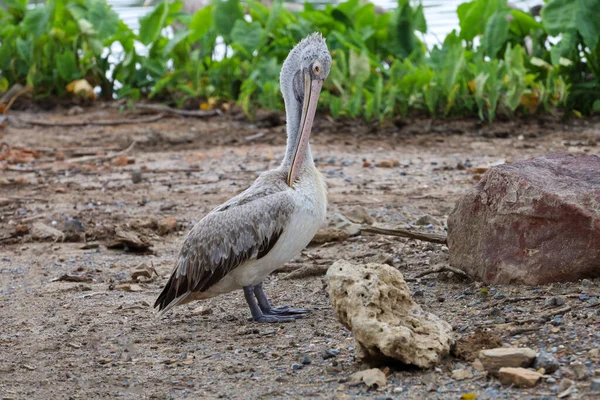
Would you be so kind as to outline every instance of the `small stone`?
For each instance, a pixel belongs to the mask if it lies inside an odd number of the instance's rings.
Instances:
[[[593,379],[591,380],[590,391],[595,392],[600,392],[600,379]]]
[[[161,235],[165,235],[177,229],[177,220],[173,217],[167,217],[162,219],[158,222],[158,234]]]
[[[128,160],[126,155],[122,155],[113,159],[111,163],[115,166],[120,166],[122,167],[128,165]]]
[[[29,233],[30,228],[29,227],[27,224],[17,224],[15,227],[15,235],[20,236],[22,236],[28,233]]]
[[[392,168],[396,167],[400,165],[400,162],[397,160],[380,160],[376,165],[377,167],[384,168]]]
[[[589,279],[583,279],[582,282],[582,286],[586,288],[588,288],[594,285],[593,284]]]
[[[483,365],[486,371],[493,374],[497,373],[502,367],[513,368],[521,367],[525,368],[531,366],[534,360],[536,355],[534,350],[527,348],[497,348],[491,349],[481,350],[478,357]]]
[[[556,297],[553,296],[545,299],[545,305],[548,307],[555,307],[556,305]]]
[[[432,216],[428,214],[422,216],[416,221],[415,225],[422,226],[432,225],[435,226],[439,226],[442,224],[437,219]]]
[[[343,241],[347,240],[350,236],[347,232],[341,229],[334,229],[327,228],[318,230],[311,241],[311,244],[321,244],[338,241]]]
[[[348,211],[343,214],[349,220],[354,223],[361,224],[367,224],[371,225],[374,221],[373,216],[369,215],[368,211],[365,207],[361,206],[357,206]]]
[[[485,368],[479,359],[477,359],[470,365],[472,365],[474,369],[480,372],[484,372],[485,370]]]
[[[471,370],[467,369],[458,369],[452,371],[452,378],[456,380],[460,380],[469,379],[473,377],[473,374]]]
[[[301,358],[300,362],[304,365],[308,365],[312,363],[312,359],[311,358],[308,354],[304,354]]]
[[[213,309],[209,307],[204,306],[200,306],[191,311],[190,315],[193,316],[203,316],[210,315],[213,313]]]
[[[551,322],[554,326],[559,326],[564,324],[564,320],[562,316],[555,316]]]
[[[423,297],[424,295],[424,291],[422,290],[416,290],[415,292],[414,290],[413,297]]]
[[[325,360],[332,358],[334,358],[338,356],[340,352],[338,349],[326,349],[322,354],[322,358]]]
[[[583,302],[589,300],[589,295],[585,293],[579,295],[579,300]]]
[[[557,382],[555,378],[551,377],[547,379],[546,378],[546,383],[551,384],[553,384]]]
[[[590,372],[588,368],[583,363],[579,362],[573,362],[569,364],[569,368],[573,373],[573,377],[577,380],[584,380],[590,376]]]
[[[567,378],[563,378],[560,382],[558,386],[559,391],[564,391],[568,389],[572,386],[573,386],[573,382],[572,380]]]
[[[349,381],[351,385],[357,385],[364,382],[368,387],[376,387],[380,388],[384,387],[387,382],[387,379],[385,375],[381,370],[377,368],[371,369],[357,372],[350,376]]]
[[[64,223],[64,232],[71,233],[75,233],[82,232],[86,229],[82,222],[77,219],[73,218],[67,218]]]
[[[134,171],[132,172],[131,173],[131,177],[132,183],[137,184],[141,182],[142,182],[142,177],[143,179],[142,172],[140,171]]]
[[[299,370],[303,368],[303,365],[301,364],[295,363],[293,364],[292,365],[292,370]]]
[[[534,363],[534,368],[537,369],[543,368],[547,374],[552,374],[560,368],[560,364],[556,358],[551,354],[541,349],[536,357]]]
[[[503,385],[513,385],[517,387],[526,387],[524,388],[534,387],[541,378],[543,376],[537,372],[533,371],[523,368],[516,368],[504,367],[499,370],[498,374],[498,378]]]

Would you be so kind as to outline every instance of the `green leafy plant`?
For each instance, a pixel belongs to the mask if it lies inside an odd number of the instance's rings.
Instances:
[[[279,70],[290,49],[302,38],[317,30],[326,37],[333,61],[330,75],[323,89],[320,106],[334,117],[361,118],[380,121],[419,112],[436,117],[475,115],[491,122],[495,118],[554,111],[565,103],[568,110],[585,113],[599,109],[600,37],[600,0],[549,0],[542,10],[541,21],[526,12],[510,7],[506,0],[472,0],[457,7],[460,30],[449,34],[441,43],[428,49],[419,37],[428,31],[422,5],[408,0],[398,0],[397,8],[387,12],[376,12],[374,5],[357,0],[317,8],[308,2],[300,12],[290,12],[277,0],[270,9],[256,0],[218,0],[190,15],[183,13],[181,1],[163,0],[141,19],[139,32],[131,31],[102,0],[49,0],[44,4],[28,9],[26,0],[8,0],[6,9],[0,9],[0,91],[15,83],[29,84],[37,98],[53,95],[64,96],[70,82],[84,78],[106,98],[119,97],[129,99],[148,98],[180,106],[208,108],[235,101],[251,117],[258,108],[279,110],[283,108],[279,85]]]

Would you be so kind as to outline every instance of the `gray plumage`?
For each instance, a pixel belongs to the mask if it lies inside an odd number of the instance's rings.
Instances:
[[[282,231],[287,224],[294,209],[294,203],[286,183],[287,171],[280,169],[264,172],[250,188],[214,209],[190,230],[179,253],[177,264],[167,284],[155,304],[161,310],[187,302],[185,298],[177,299],[192,292],[204,292],[237,267],[247,261],[261,258],[273,247]]]
[[[250,188],[214,209],[191,229],[184,241],[173,272],[154,305],[162,314],[177,305],[213,296],[243,287],[245,295],[255,321],[266,322],[284,321],[294,318],[272,316],[277,312],[283,312],[300,314],[308,311],[289,308],[284,310],[272,309],[262,289],[262,281],[268,274],[299,253],[308,243],[325,217],[327,200],[325,183],[314,165],[308,142],[311,123],[306,123],[308,133],[300,134],[300,123],[306,116],[303,102],[312,104],[309,118],[312,122],[320,88],[330,69],[331,59],[324,40],[320,34],[313,34],[300,42],[290,53],[283,65],[280,77],[281,89],[286,107],[287,125],[287,143],[286,154],[280,167],[262,174]],[[305,90],[313,81],[318,90],[311,90],[305,99]],[[294,161],[296,154],[303,154]]]

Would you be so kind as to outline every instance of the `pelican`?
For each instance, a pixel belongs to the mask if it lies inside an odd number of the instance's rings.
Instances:
[[[159,317],[175,306],[242,289],[254,322],[288,322],[300,317],[309,310],[289,307],[272,307],[264,291],[262,282],[268,275],[301,252],[308,244],[325,219],[327,204],[326,183],[314,164],[309,143],[309,139],[322,86],[330,71],[331,57],[323,37],[317,32],[300,41],[290,52],[283,65],[280,75],[280,86],[285,105],[287,124],[287,144],[284,159],[278,168],[262,173],[249,188],[213,210],[194,226],[186,236],[172,274],[155,303]]]

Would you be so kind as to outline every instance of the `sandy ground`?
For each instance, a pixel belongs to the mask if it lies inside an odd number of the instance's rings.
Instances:
[[[249,186],[259,173],[280,164],[286,140],[281,118],[263,116],[254,122],[228,116],[205,119],[166,117],[153,123],[110,126],[36,126],[22,122],[24,118],[55,122],[133,118],[118,115],[113,108],[95,107],[73,116],[71,111],[12,113],[7,127],[0,131],[3,160],[0,165],[0,394],[6,399],[120,398],[388,398],[457,399],[465,393],[476,393],[478,399],[519,398],[552,399],[573,384],[569,398],[599,398],[590,391],[594,374],[600,375],[598,352],[600,345],[600,279],[542,286],[486,286],[444,272],[415,279],[418,274],[444,262],[448,249],[440,245],[369,234],[309,247],[281,273],[273,274],[264,285],[274,304],[310,307],[310,316],[289,324],[258,324],[248,321],[249,313],[240,291],[180,307],[159,321],[151,306],[170,273],[184,234],[212,208]],[[405,121],[380,127],[354,122],[335,122],[321,118],[314,129],[313,154],[329,185],[329,216],[365,207],[379,226],[407,227],[426,214],[434,216],[433,225],[418,228],[442,234],[455,200],[476,182],[467,167],[496,162],[513,162],[538,154],[561,151],[600,154],[600,122],[592,120],[563,123],[547,120],[500,122],[490,126],[474,121]],[[507,387],[473,369],[463,356],[450,356],[430,372],[392,364],[387,385],[376,390],[348,384],[348,376],[366,367],[355,360],[353,336],[333,316],[322,275],[288,280],[285,275],[296,267],[310,265],[327,266],[341,258],[359,262],[382,255],[406,276],[419,304],[450,322],[462,343],[478,330],[507,344],[548,350],[560,361],[563,368],[531,390]],[[136,232],[153,245],[148,252],[106,248],[123,226]],[[64,241],[42,240],[32,230],[36,222],[66,232]],[[537,314],[550,311],[555,296],[563,296],[569,309],[546,320],[534,321]],[[176,231],[159,232],[153,219],[176,218]],[[457,368],[472,371],[474,377],[460,380],[451,376]],[[150,272],[132,284],[131,273],[144,266]],[[135,147],[122,158],[109,157],[136,141]],[[400,162],[393,168],[375,167],[383,160]],[[56,280],[65,274],[80,282]],[[328,358],[323,352],[332,349],[340,354]]]

